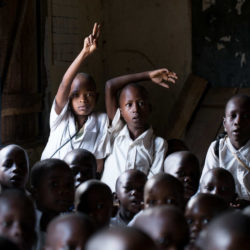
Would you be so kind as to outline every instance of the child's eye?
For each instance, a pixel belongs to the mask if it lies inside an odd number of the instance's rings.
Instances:
[[[205,189],[211,192],[213,190],[213,186],[209,185],[204,187],[206,188]]]
[[[161,238],[160,238],[156,240],[157,244],[161,246],[165,246],[165,247],[169,245],[170,242],[168,238],[164,237],[163,237]]]
[[[193,223],[193,219],[191,218],[186,218],[187,223],[190,225]]]
[[[98,208],[96,209],[101,209],[105,206],[104,205],[103,203],[98,203],[96,207]]]
[[[143,105],[144,107],[144,101],[139,101],[138,105],[142,107]]]
[[[94,97],[95,95],[95,93],[89,92],[88,94],[87,92],[87,97]]]
[[[132,103],[127,103],[125,106],[128,108],[130,108],[132,105]]]
[[[250,113],[247,113],[243,114],[243,119],[249,119],[250,117]]]
[[[58,183],[56,182],[50,182],[49,185],[50,187],[54,188],[58,187]]]
[[[202,220],[202,224],[205,225],[209,223],[209,219],[205,218]]]
[[[5,160],[7,161],[3,162],[2,166],[6,168],[11,168],[13,161],[11,160]]]
[[[166,199],[166,204],[175,204],[175,200],[171,198],[167,198],[169,199]]]
[[[11,226],[13,222],[14,221],[3,221],[2,223],[1,221],[1,226],[7,228]]]

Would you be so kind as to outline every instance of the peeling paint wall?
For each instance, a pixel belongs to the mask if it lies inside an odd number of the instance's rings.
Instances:
[[[191,72],[191,8],[189,0],[154,0],[148,1],[136,0],[132,1],[116,0],[66,0],[62,1],[56,0],[48,0],[50,3],[50,17],[48,21],[48,27],[52,27],[49,37],[48,45],[51,55],[55,55],[55,49],[59,53],[64,53],[64,46],[60,52],[59,48],[60,44],[55,44],[55,27],[53,18],[55,14],[65,17],[64,26],[68,21],[67,15],[74,19],[74,30],[77,35],[72,37],[74,43],[74,47],[67,47],[67,54],[63,54],[62,58],[70,58],[74,58],[75,51],[80,51],[83,41],[83,37],[91,31],[93,23],[98,20],[102,25],[102,32],[99,45],[99,50],[83,65],[82,70],[90,73],[96,80],[100,94],[100,98],[97,107],[98,110],[104,110],[104,89],[105,81],[112,77],[120,75],[154,69],[163,67],[167,67],[177,73],[179,77],[178,83],[169,90],[148,83],[146,86],[151,94],[151,101],[153,105],[153,110],[151,118],[153,126],[160,135],[165,135],[164,127],[165,128],[169,113],[187,77]],[[48,97],[51,103],[64,72],[68,66],[70,62],[56,61],[52,57],[47,64],[49,75],[50,86],[48,90]],[[59,5],[52,9],[55,3]],[[72,8],[72,4],[76,5],[76,8]],[[57,53],[56,58],[61,58]],[[66,36],[63,40],[68,40]]]
[[[250,11],[250,1],[242,0],[196,0],[192,1],[193,52],[193,72],[211,82],[214,86],[243,87],[250,87],[250,72],[248,68],[250,52],[250,21],[249,17]]]

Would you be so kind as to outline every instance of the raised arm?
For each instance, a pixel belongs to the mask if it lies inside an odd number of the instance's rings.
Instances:
[[[110,121],[112,121],[119,105],[117,102],[117,94],[119,90],[128,84],[133,82],[137,82],[150,80],[155,83],[159,85],[164,87],[169,88],[169,85],[165,82],[170,82],[175,83],[175,79],[177,79],[176,73],[168,71],[165,67],[164,69],[160,69],[152,71],[149,71],[138,73],[126,75],[114,78],[106,82],[105,92],[106,110]]]
[[[85,38],[84,40],[84,44],[83,48],[64,74],[62,81],[60,84],[55,98],[56,102],[55,110],[57,114],[61,114],[60,113],[65,105],[67,103],[70,92],[72,82],[78,72],[79,69],[84,60],[97,49],[97,42],[99,37],[100,31],[100,27],[101,26],[96,23],[95,22],[93,29],[92,34]]]

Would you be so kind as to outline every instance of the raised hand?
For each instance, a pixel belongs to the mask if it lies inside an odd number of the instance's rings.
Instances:
[[[92,34],[90,35],[84,39],[84,45],[83,49],[85,53],[89,55],[93,53],[97,48],[98,39],[100,34],[100,24],[95,23],[93,29]]]
[[[152,81],[157,84],[163,87],[168,88],[169,88],[169,84],[168,86],[167,82],[175,83],[175,80],[178,79],[178,78],[175,72],[172,72],[165,68],[161,69],[160,69],[152,71],[149,72],[149,76],[151,80]]]

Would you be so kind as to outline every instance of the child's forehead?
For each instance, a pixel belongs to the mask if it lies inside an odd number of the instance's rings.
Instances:
[[[146,182],[146,176],[143,175],[143,173],[139,173],[136,171],[127,171],[120,176],[120,180],[119,181],[124,185],[130,183],[130,184],[134,184],[138,181],[145,180]]]
[[[0,156],[4,156],[13,157],[17,155],[19,156],[23,156],[25,159],[25,151],[21,148],[17,146],[11,146],[13,145],[9,146],[8,146],[4,148],[0,151]]]
[[[75,78],[72,83],[71,88],[71,92],[76,91],[83,91],[81,90],[88,91],[96,91],[96,87],[94,83],[95,82],[93,82],[88,79],[84,77],[77,77],[79,78]]]
[[[226,114],[231,112],[234,111],[244,110],[245,111],[250,111],[250,97],[242,96],[235,96],[228,101],[226,105],[225,112]]]
[[[120,97],[120,102],[126,100],[131,100],[136,99],[147,100],[147,97],[146,90],[137,86],[131,85],[129,85],[125,87],[121,90]]]

